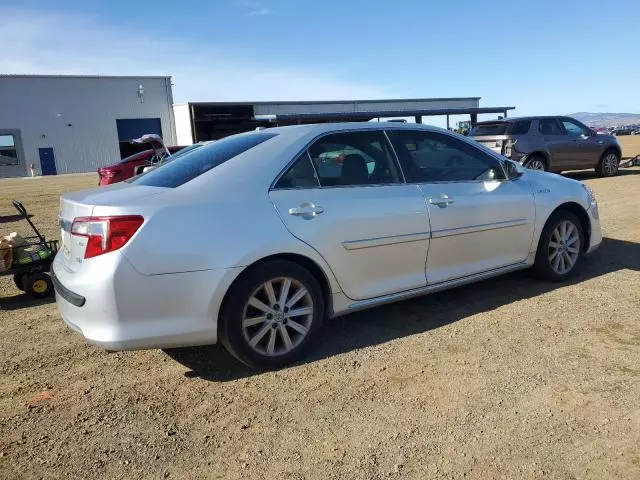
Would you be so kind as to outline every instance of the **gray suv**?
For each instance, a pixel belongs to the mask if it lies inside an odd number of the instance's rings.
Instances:
[[[573,118],[567,117],[522,117],[476,123],[468,135],[489,148],[513,160],[521,163],[528,168],[556,172],[571,170],[594,168],[597,174],[604,177],[617,175],[621,156],[621,149],[615,137],[611,135],[597,133]]]

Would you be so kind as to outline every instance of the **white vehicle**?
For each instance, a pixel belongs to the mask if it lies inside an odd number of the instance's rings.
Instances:
[[[290,126],[240,134],[203,146],[127,183],[62,195],[60,219],[64,246],[52,265],[58,305],[65,322],[92,343],[110,350],[175,347],[222,342],[240,361],[257,368],[275,368],[300,359],[313,343],[324,319],[530,267],[541,277],[561,282],[575,273],[585,255],[599,246],[602,240],[594,192],[580,182],[547,172],[531,171],[460,135],[423,125],[392,123],[350,123]]]

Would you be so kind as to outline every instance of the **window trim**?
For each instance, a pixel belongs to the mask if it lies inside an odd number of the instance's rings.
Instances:
[[[480,152],[497,161],[503,174],[504,178],[491,181],[507,182],[511,181],[507,173],[504,162],[496,153],[480,144],[475,145],[464,138],[460,138],[445,131],[424,130],[416,129],[394,129],[394,131],[404,132],[407,131],[415,131],[430,134],[441,135],[449,137],[461,142],[467,145],[471,148],[477,148]],[[452,180],[423,182],[411,180],[406,180],[406,184],[411,185],[425,185],[438,184],[483,183],[490,180]],[[399,162],[403,165],[401,160],[397,157]]]
[[[342,129],[328,132],[324,132],[318,135],[311,140],[299,151],[293,157],[276,177],[270,186],[268,191],[277,191],[321,189],[350,188],[375,187],[395,186],[408,185],[402,165],[388,136],[385,129],[371,128],[373,129]],[[359,133],[362,132],[372,132],[381,133],[387,143],[392,159],[396,164],[396,166],[401,174],[401,177],[398,182],[390,183],[363,184],[357,185],[334,185],[322,186],[320,178],[315,165],[309,153],[309,148],[319,140],[330,135],[348,133]],[[276,188],[276,185],[280,180],[300,158],[303,153],[306,153],[314,169],[319,185],[318,187],[284,188]]]

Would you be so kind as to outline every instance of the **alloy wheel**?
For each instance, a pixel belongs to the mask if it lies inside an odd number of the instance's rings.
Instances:
[[[606,176],[612,176],[616,174],[618,169],[618,160],[617,155],[613,153],[608,153],[605,158],[604,157],[602,168]]]
[[[258,287],[250,297],[245,306],[242,321],[243,334],[248,344],[253,350],[262,355],[275,356],[286,354],[299,345],[306,337],[310,329],[314,314],[314,308],[312,296],[308,290],[301,282],[289,277],[282,277],[269,280]]]
[[[546,170],[546,168],[545,164],[542,160],[535,158],[533,159],[527,163],[526,167],[529,169],[534,170],[542,170],[542,171]]]
[[[580,251],[580,236],[578,228],[571,221],[565,220],[558,224],[551,234],[548,250],[548,256],[551,267],[556,273],[562,275],[570,271],[575,265],[578,259]]]

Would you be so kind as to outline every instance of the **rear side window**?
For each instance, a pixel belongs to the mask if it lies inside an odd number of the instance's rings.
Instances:
[[[520,121],[516,121],[511,124],[511,131],[510,133],[514,135],[520,135],[527,134],[529,131],[531,125],[531,121],[529,120],[524,120]]]
[[[484,123],[476,124],[472,129],[470,133],[471,136],[485,136],[502,135],[506,134],[509,124],[505,122],[496,122],[494,123]]]
[[[555,119],[550,118],[546,119],[539,119],[539,132],[544,135],[563,135],[564,133],[559,122]]]
[[[186,153],[158,168],[136,178],[130,182],[139,185],[174,188],[184,184],[219,165],[278,135],[276,133],[249,133],[231,136]]]

